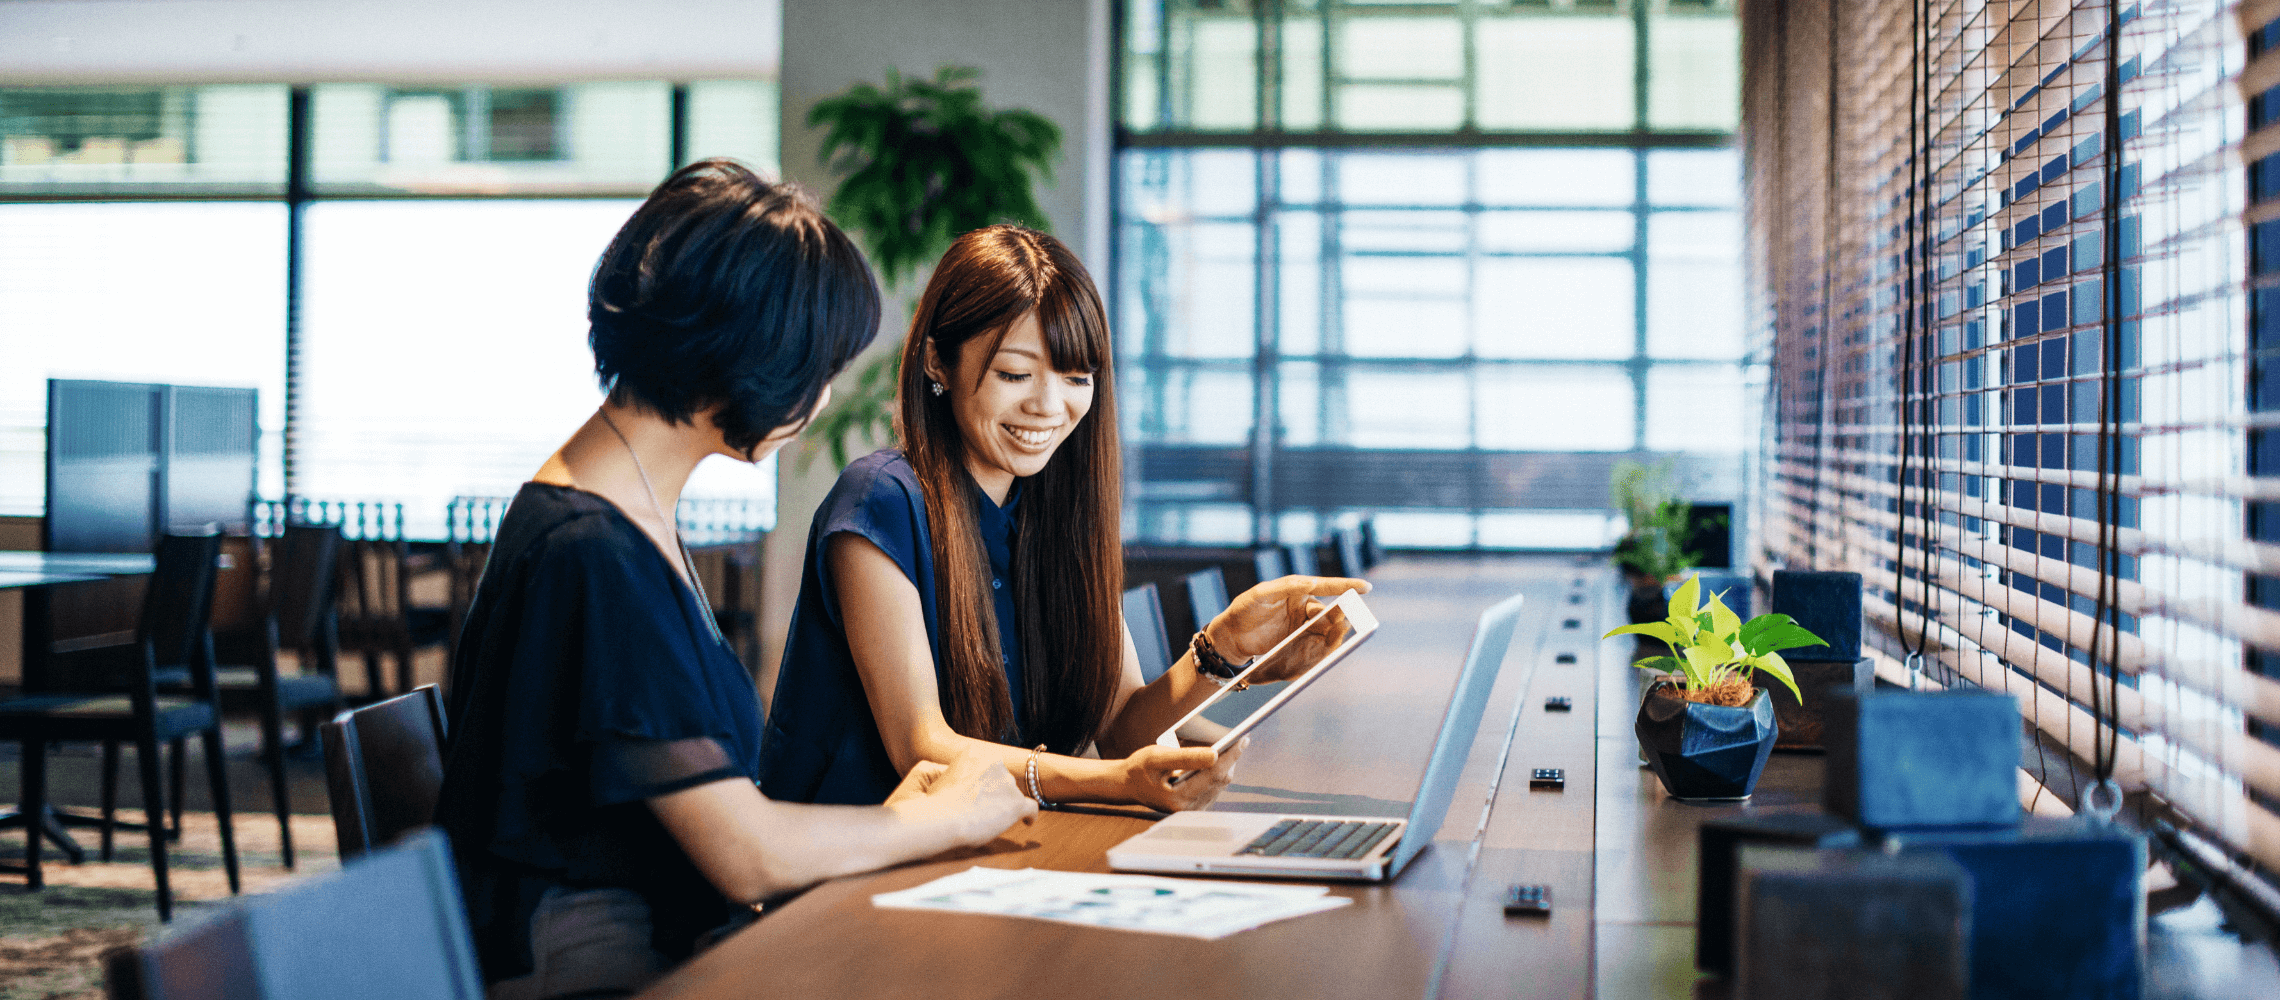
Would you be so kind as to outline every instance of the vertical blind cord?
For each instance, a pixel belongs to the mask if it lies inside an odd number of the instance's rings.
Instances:
[[[2121,196],[2121,62],[2119,0],[2107,0],[2104,111],[2105,154],[2102,158],[2105,189],[2103,203],[2101,356],[2097,478],[2099,584],[2089,652],[2093,716],[2106,731],[2093,734],[2093,772],[2100,783],[2111,780],[2118,758],[2119,702],[2118,545],[2120,455],[2121,353],[2119,332],[2121,328],[2119,209]],[[2097,687],[2103,652],[2107,689],[2102,699]]]
[[[1920,223],[1925,250],[1920,254],[1918,320],[1920,347],[1916,379],[1918,432],[1915,436],[1919,535],[1922,550],[1919,577],[1919,626],[1916,652],[1919,664],[1929,662],[1923,656],[1934,615],[1932,563],[1937,554],[1938,493],[1934,486],[1931,463],[1937,437],[1935,386],[1936,352],[1935,332],[1929,312],[1935,299],[1929,288],[1935,274],[1932,246],[1939,233],[1925,217]],[[1928,217],[1933,210],[1931,184],[1937,167],[1929,154],[1936,144],[1933,108],[1933,40],[1937,31],[1930,14],[1932,0],[1922,0],[1924,13],[1920,35],[1922,50],[1920,85],[1923,142],[1919,188],[1924,206],[1919,215]]]
[[[1905,589],[1907,554],[1911,546],[1908,534],[1910,466],[1916,446],[1913,419],[1922,334],[1922,285],[1926,263],[1925,241],[1921,226],[1930,139],[1926,89],[1925,28],[1928,0],[1916,0],[1911,6],[1911,45],[1909,123],[1910,138],[1907,207],[1903,300],[1906,311],[1902,325],[1901,377],[1897,392],[1898,436],[1897,516],[1894,590],[1895,626],[1908,657],[1912,684],[1925,647],[1929,626],[1929,552],[1920,569],[1927,597],[1919,609],[1921,620],[1911,649],[1905,624]]]

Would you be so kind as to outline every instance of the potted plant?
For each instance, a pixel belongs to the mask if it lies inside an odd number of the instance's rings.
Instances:
[[[808,114],[808,125],[826,129],[819,157],[844,177],[826,204],[830,216],[857,234],[889,290],[904,286],[944,253],[959,235],[995,223],[1012,222],[1045,232],[1050,227],[1035,199],[1034,182],[1049,176],[1062,142],[1060,129],[1042,115],[1023,109],[994,110],[983,104],[974,67],[944,66],[932,80],[905,77],[890,68],[884,87],[862,82],[816,103]],[[873,358],[806,432],[809,439],[826,443],[837,466],[847,465],[850,435],[881,442],[891,438],[901,351],[883,351]]]
[[[1780,681],[1802,701],[1791,671],[1779,650],[1826,643],[1785,614],[1764,614],[1744,622],[1714,593],[1702,602],[1700,576],[1689,578],[1669,601],[1667,619],[1618,627],[1602,638],[1631,633],[1662,641],[1671,655],[1643,659],[1634,665],[1651,675],[1635,726],[1644,757],[1673,797],[1690,800],[1737,800],[1749,797],[1779,735],[1774,711],[1766,692],[1753,685],[1753,676],[1760,671]]]
[[[1661,619],[1666,603],[1665,585],[1697,564],[1697,555],[1687,549],[1691,541],[1690,506],[1678,497],[1671,480],[1672,465],[1668,460],[1652,467],[1628,460],[1618,462],[1610,480],[1614,503],[1626,516],[1629,527],[1614,549],[1614,561],[1621,568],[1631,591],[1627,608],[1632,623],[1647,623]]]

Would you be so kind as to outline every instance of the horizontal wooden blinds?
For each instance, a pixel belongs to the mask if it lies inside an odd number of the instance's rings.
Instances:
[[[1771,368],[1754,523],[1757,568],[1852,569],[1865,577],[1874,642],[1895,658],[1918,652],[1936,681],[2009,691],[2045,738],[2093,770],[2102,756],[2133,800],[2224,843],[2268,878],[2280,868],[2280,434],[2280,97],[2280,1],[1922,0],[1885,4],[1792,0],[1744,6],[1744,126],[1753,354]]]

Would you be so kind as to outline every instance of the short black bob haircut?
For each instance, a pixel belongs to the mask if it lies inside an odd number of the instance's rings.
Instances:
[[[857,246],[798,187],[765,179],[746,166],[727,159],[707,159],[683,167],[661,183],[616,234],[596,265],[589,287],[589,342],[600,382],[614,403],[641,407],[679,425],[716,406],[715,420],[729,446],[748,455],[774,429],[805,419],[830,380],[874,340],[879,328],[881,300],[875,277]]]

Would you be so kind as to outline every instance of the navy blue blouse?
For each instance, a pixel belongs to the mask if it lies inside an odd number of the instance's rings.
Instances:
[[[547,889],[626,888],[643,896],[652,910],[653,946],[670,959],[686,957],[700,936],[739,915],[673,841],[643,800],[723,778],[757,778],[761,740],[757,693],[746,671],[662,552],[609,501],[573,488],[534,483],[524,485],[501,523],[454,656],[450,688],[451,737],[436,817],[453,842],[478,955],[488,981],[530,972],[529,921]]]
[[[816,514],[808,537],[802,582],[769,715],[762,779],[763,791],[776,800],[848,804],[881,803],[901,780],[883,743],[846,638],[843,617],[825,558],[829,538],[848,531],[868,539],[897,564],[919,593],[939,684],[943,682],[934,557],[922,486],[901,451],[886,448],[848,465]],[[979,530],[989,560],[998,633],[1017,727],[1025,709],[1022,660],[1010,572],[1018,486],[1002,508],[974,486]]]

